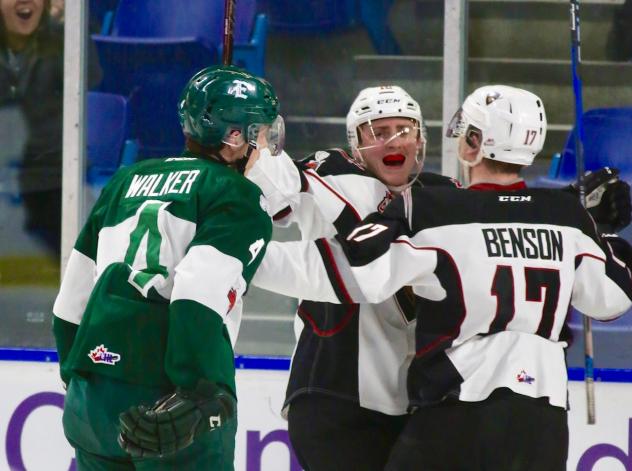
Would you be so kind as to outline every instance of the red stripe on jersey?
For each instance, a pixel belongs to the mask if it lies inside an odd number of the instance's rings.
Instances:
[[[459,319],[457,319],[457,323],[453,330],[429,343],[416,351],[416,356],[419,357],[424,355],[442,343],[457,338],[460,332],[460,328],[467,314],[467,308],[464,300],[462,284],[460,273],[456,264],[452,256],[444,249],[436,247],[418,247],[413,245],[410,241],[398,239],[393,242],[407,245],[415,250],[429,250],[443,253],[447,258],[452,266],[453,271],[456,275],[461,304],[463,307],[463,311]]]
[[[526,183],[522,180],[508,185],[503,185],[499,184],[482,182],[470,185],[467,189],[469,190],[488,191],[515,191],[520,190],[527,189]]]
[[[366,172],[366,168],[362,165],[354,158],[350,156],[349,155],[344,149],[340,148],[333,148],[332,150],[336,151],[343,157],[348,161],[360,169]]]
[[[351,209],[358,222],[362,220],[359,214],[352,204],[348,201],[341,195],[333,189],[330,185],[326,183],[322,177],[321,177],[315,172],[311,170],[305,170],[304,173],[316,179],[320,183],[327,189],[331,192],[347,206]]]
[[[344,304],[354,304],[354,302],[347,290],[339,271],[330,246],[326,239],[322,238],[324,239],[320,239],[323,247],[326,252],[329,262],[334,274],[336,281],[336,283],[340,291],[344,298]]]
[[[310,324],[314,333],[321,337],[331,337],[344,329],[353,317],[355,313],[359,312],[357,303],[349,306],[342,319],[336,326],[330,329],[320,329],[317,325],[311,314],[310,314],[303,308],[299,305],[297,312],[303,318]]]
[[[272,217],[273,221],[278,221],[284,218],[292,212],[291,206],[287,206]]]
[[[601,261],[606,264],[606,260],[605,259],[589,253],[580,253],[575,256],[576,261],[578,258],[587,257],[593,258],[597,260]]]
[[[303,171],[299,168],[297,168],[299,174],[301,185],[300,192],[306,192],[309,188],[309,183]]]
[[[583,253],[576,255],[575,259],[577,267],[577,260],[580,258],[585,257],[589,257],[603,262],[606,263],[606,260],[600,257],[587,253]],[[619,319],[622,316],[618,316],[616,317],[611,319],[605,320],[600,320],[600,322],[611,322]]]
[[[514,284],[513,271],[511,265],[499,265],[497,266],[490,290],[490,294],[496,298],[496,312],[487,330],[488,333],[492,333],[504,331],[507,325],[512,321],[515,316],[515,309]],[[509,302],[503,302],[503,292],[509,293]]]

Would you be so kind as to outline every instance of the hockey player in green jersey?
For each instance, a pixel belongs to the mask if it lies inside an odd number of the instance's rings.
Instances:
[[[186,149],[181,155],[143,161],[118,171],[103,190],[73,248],[54,308],[53,328],[59,354],[61,375],[67,387],[63,419],[65,435],[75,449],[78,470],[232,470],[236,427],[236,397],[233,347],[241,319],[241,298],[260,262],[271,235],[271,223],[266,211],[266,201],[256,185],[244,178],[240,169],[259,144],[278,150],[284,139],[277,97],[269,83],[234,67],[215,67],[202,70],[193,77],[183,91],[178,111],[186,140]]]

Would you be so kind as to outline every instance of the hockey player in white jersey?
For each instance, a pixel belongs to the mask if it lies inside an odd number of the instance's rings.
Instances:
[[[339,469],[382,470],[392,446],[405,424],[407,401],[405,382],[407,369],[414,355],[414,310],[412,294],[402,290],[393,297],[377,304],[358,304],[344,305],[306,301],[300,303],[295,323],[298,343],[294,354],[285,403],[291,441],[301,464],[312,471]],[[383,210],[394,196],[418,177],[418,184],[455,186],[455,182],[438,174],[420,173],[426,146],[421,109],[418,103],[400,87],[385,86],[363,89],[351,105],[347,118],[347,134],[350,150],[332,149],[317,152],[302,162],[294,162],[285,154],[275,157],[263,150],[253,167],[250,160],[246,175],[263,189],[277,224],[285,225],[296,222],[304,240],[347,234],[363,218],[374,211]],[[273,290],[285,282],[284,278],[270,277],[262,270],[255,275],[253,284]]]
[[[371,214],[346,237],[312,242],[272,243],[266,255],[286,283],[285,295],[337,302],[380,302],[405,285],[411,285],[417,301],[416,352],[408,373],[408,394],[412,414],[389,459],[387,470],[565,470],[568,449],[567,406],[567,378],[562,330],[570,305],[595,319],[613,319],[632,306],[632,247],[622,239],[598,236],[592,219],[573,196],[556,190],[528,189],[520,176],[521,169],[531,164],[543,145],[546,133],[546,116],[541,99],[528,91],[497,85],[480,88],[467,98],[450,126],[450,135],[459,139],[459,157],[467,168],[470,184],[468,192],[412,187],[391,203],[382,214]]]

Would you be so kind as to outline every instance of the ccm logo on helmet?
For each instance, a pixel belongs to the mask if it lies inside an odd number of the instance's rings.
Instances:
[[[390,98],[386,99],[382,99],[377,101],[377,104],[397,103],[399,103],[401,100],[397,98]]]
[[[526,202],[531,201],[531,196],[514,196],[502,195],[498,197],[499,201],[504,202]]]

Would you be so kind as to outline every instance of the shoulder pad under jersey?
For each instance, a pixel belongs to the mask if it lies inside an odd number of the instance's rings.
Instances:
[[[445,186],[459,188],[463,188],[459,181],[453,178],[430,172],[422,172],[415,183],[417,185],[422,186]]]

